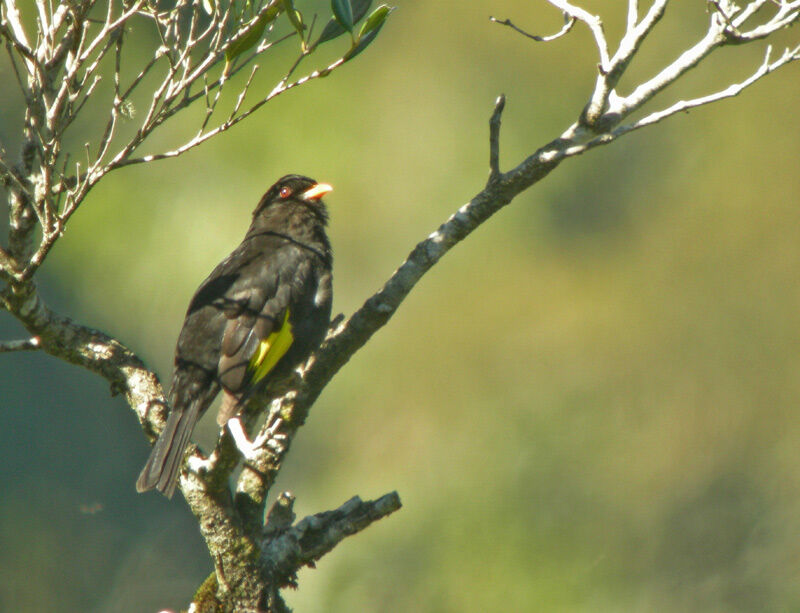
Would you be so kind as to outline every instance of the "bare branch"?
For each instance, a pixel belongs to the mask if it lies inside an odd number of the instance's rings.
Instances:
[[[20,20],[20,16],[16,4],[13,0],[3,0],[3,6],[5,9],[0,16],[0,31],[9,43],[29,62],[28,71],[31,75],[34,73],[37,60],[32,50],[26,34]],[[11,30],[7,29],[10,24]]]
[[[601,72],[608,72],[610,68],[609,63],[609,49],[602,22],[599,17],[593,15],[584,9],[576,6],[566,0],[547,0],[552,4],[573,19],[586,23],[593,35],[599,54]]]
[[[35,3],[38,13],[39,23],[39,30],[44,37],[43,44],[39,47],[45,52],[52,47],[52,35],[50,28],[49,18],[47,13],[47,9],[43,0],[36,0]],[[42,58],[45,60],[48,58]]]
[[[226,123],[233,121],[237,114],[250,88],[253,79],[258,69],[258,65],[253,65],[251,72],[245,84],[242,88],[238,96],[235,104],[229,115],[228,119]]]
[[[33,284],[23,282],[4,289],[0,294],[0,298],[5,308],[15,315],[18,319],[33,336],[38,348],[70,363],[82,366],[102,376],[112,384],[112,390],[125,392],[129,404],[143,424],[155,424],[163,421],[165,403],[157,377],[147,369],[139,358],[119,342],[96,330],[82,326],[51,311],[44,303]]]
[[[17,57],[15,56],[13,43],[9,37],[4,35],[5,41],[5,46],[13,72],[15,76],[17,84],[25,102],[26,106],[30,107],[32,103],[31,95],[31,91],[26,79],[24,79],[17,63]],[[0,34],[5,34],[2,30],[2,25],[0,25]]]
[[[344,59],[340,58],[322,70],[316,70],[302,78],[288,84],[279,83],[269,94],[238,115],[227,120],[211,130],[195,137],[178,148],[162,153],[149,155],[138,158],[132,158],[128,157],[135,147],[131,146],[123,149],[101,170],[101,174],[96,179],[112,170],[129,165],[176,157],[186,152],[230,128],[251,115],[272,99],[294,88],[302,85],[312,80],[329,75],[333,71],[344,63]]]
[[[608,105],[608,99],[613,87],[612,79],[608,76],[612,69],[609,53],[609,48],[601,19],[585,10],[565,0],[547,0],[574,20],[582,21],[588,26],[595,40],[599,55],[598,71],[594,92],[581,117],[581,122],[589,126],[594,126]]]
[[[768,35],[786,26],[787,15],[792,18],[791,24],[798,20],[798,12],[791,12],[790,6],[800,7],[800,0],[786,5],[768,22],[769,26],[759,27],[752,31],[735,34],[731,32],[723,18],[713,18],[706,34],[700,41],[682,54],[654,77],[638,86],[628,96],[615,98],[607,112],[612,115],[619,121],[648,102],[658,93],[673,83],[688,71],[692,69],[719,47],[731,42],[740,43],[750,42]],[[780,63],[776,68],[793,59],[790,58]],[[751,84],[749,79],[744,87]],[[712,94],[712,101],[717,99]]]
[[[650,125],[657,123],[670,116],[690,110],[694,108],[736,96],[760,79],[768,74],[793,61],[800,60],[800,45],[792,50],[786,49],[778,60],[770,62],[772,48],[768,45],[764,61],[752,75],[741,82],[733,84],[717,92],[705,96],[678,102],[663,110],[652,113],[633,123],[619,127],[611,133],[617,136]]]
[[[564,12],[564,19],[565,23],[561,30],[555,34],[547,36],[540,36],[531,34],[518,27],[508,19],[500,20],[492,16],[491,16],[489,21],[509,27],[521,34],[529,38],[538,42],[551,42],[567,34],[572,28],[576,22],[576,18]]]
[[[744,23],[746,15],[740,15],[734,19],[729,31],[732,36],[732,42],[739,43],[749,42],[762,39],[767,37],[779,30],[787,27],[795,23],[800,15],[800,0],[795,0],[790,2],[786,1],[780,2],[778,10],[774,16],[765,23],[759,25],[748,31],[741,31],[741,25]]]
[[[656,76],[635,88],[628,96],[620,100],[615,110],[623,117],[628,115],[634,110],[639,108],[662,90],[674,82],[684,74],[696,66],[702,60],[724,43],[725,39],[721,29],[711,27],[702,40],[686,51],[670,65],[665,68]]]
[[[754,0],[756,1],[749,2],[745,8],[738,13],[733,22],[735,27],[740,27],[752,16],[757,12],[768,2],[774,2],[774,0]]]
[[[17,271],[17,265],[12,256],[4,249],[0,246],[0,276],[7,280],[13,277]]]
[[[9,341],[0,341],[0,353],[22,351],[40,350],[40,339],[37,337],[33,337],[29,339]]]
[[[28,188],[25,184],[22,178],[16,170],[8,164],[2,155],[0,155],[0,175],[15,184],[17,188],[25,192],[28,192]]]
[[[668,0],[656,0],[651,6],[644,18],[638,24],[629,18],[635,9],[629,10],[629,17],[628,26],[617,51],[611,61],[612,65],[609,74],[613,80],[611,87],[615,87],[627,66],[647,36],[652,32],[655,25],[660,21],[664,14]],[[631,4],[636,4],[636,0],[631,0]]]
[[[627,31],[629,32],[634,29],[638,21],[638,0],[629,0],[628,4],[627,25]]]
[[[402,505],[397,492],[391,492],[374,501],[363,501],[357,496],[352,498],[335,510],[315,514],[307,517],[290,527],[280,525],[293,515],[292,508],[293,497],[289,494],[285,494],[278,500],[283,505],[276,504],[270,514],[271,521],[266,526],[264,542],[262,548],[262,561],[268,561],[282,585],[289,585],[296,572],[303,566],[311,565],[343,540],[363,530],[376,521],[383,518],[400,509]]]
[[[499,141],[501,121],[501,117],[505,104],[505,95],[501,94],[496,100],[495,107],[489,122],[490,130],[490,139],[489,143],[490,155],[490,174],[488,182],[492,183],[498,180],[501,174],[499,166]]]

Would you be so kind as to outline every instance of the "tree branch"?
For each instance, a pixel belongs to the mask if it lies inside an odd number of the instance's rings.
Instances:
[[[118,341],[99,331],[78,324],[68,318],[56,314],[45,305],[33,283],[10,284],[0,294],[1,305],[16,317],[34,337],[29,341],[16,341],[28,345],[19,349],[40,349],[69,363],[83,367],[102,376],[110,383],[113,395],[123,391],[129,404],[146,430],[151,432],[163,424],[166,413],[166,404],[158,379],[133,352]]]
[[[29,339],[8,341],[0,341],[0,353],[20,351],[40,350],[40,342],[38,337],[33,337]]]
[[[490,21],[502,25],[509,27],[528,38],[538,42],[551,42],[569,33],[576,22],[576,18],[564,12],[564,19],[565,23],[561,30],[555,34],[547,36],[534,35],[527,32],[518,27],[508,19],[500,20],[494,17],[490,17]]]
[[[501,121],[501,117],[505,104],[505,95],[501,94],[496,100],[495,107],[489,122],[490,132],[489,146],[490,154],[489,167],[490,165],[490,173],[488,182],[492,183],[498,180],[501,174],[499,163],[499,144]]]
[[[548,0],[550,3],[558,8],[572,19],[584,22],[590,30],[595,40],[599,56],[599,64],[601,73],[606,73],[610,70],[609,61],[609,46],[606,38],[602,21],[598,16],[593,15],[586,10],[576,6],[566,0]]]
[[[7,280],[11,280],[16,272],[16,263],[11,255],[4,249],[0,246],[0,278]]]
[[[352,498],[335,510],[310,515],[289,528],[281,525],[292,516],[293,497],[289,494],[282,495],[274,505],[264,532],[261,561],[271,569],[282,586],[293,585],[296,572],[303,566],[313,566],[314,562],[330,551],[344,539],[363,530],[376,521],[383,518],[400,509],[402,505],[397,492],[391,492],[376,500],[363,502],[358,496]]]
[[[654,112],[630,124],[624,125],[614,130],[610,133],[617,137],[623,134],[661,121],[666,118],[679,113],[738,95],[745,89],[763,77],[790,62],[800,60],[800,46],[785,50],[781,57],[771,63],[772,46],[767,46],[764,61],[752,75],[741,82],[732,84],[720,91],[693,99],[679,101],[664,110]]]

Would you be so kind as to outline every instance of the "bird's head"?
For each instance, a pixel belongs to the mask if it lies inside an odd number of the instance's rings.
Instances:
[[[289,205],[301,205],[310,208],[324,219],[327,219],[327,212],[322,197],[334,189],[328,184],[318,182],[308,177],[300,175],[286,175],[277,181],[264,195],[254,213],[255,216],[269,209],[274,210],[285,208]]]

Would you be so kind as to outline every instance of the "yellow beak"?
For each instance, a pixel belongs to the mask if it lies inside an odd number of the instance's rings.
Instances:
[[[333,189],[331,185],[324,183],[318,183],[301,194],[301,198],[305,200],[317,200],[326,194],[332,191]]]

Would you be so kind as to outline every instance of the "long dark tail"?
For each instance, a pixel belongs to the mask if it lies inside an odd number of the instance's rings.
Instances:
[[[136,483],[137,492],[143,492],[155,488],[164,494],[167,498],[171,498],[176,488],[179,471],[182,465],[183,456],[198,417],[199,402],[192,402],[183,410],[174,409],[170,412],[164,429],[153,447],[150,455]]]

